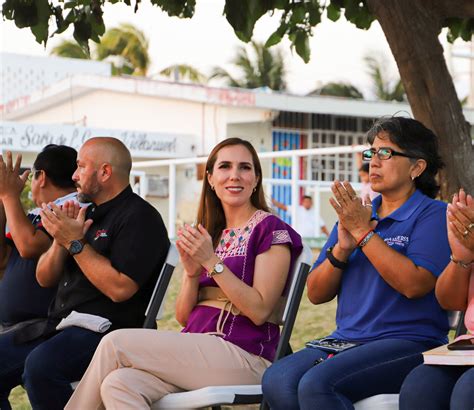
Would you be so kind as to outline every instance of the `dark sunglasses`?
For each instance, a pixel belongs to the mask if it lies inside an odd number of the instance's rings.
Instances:
[[[405,153],[399,152],[387,147],[382,147],[378,149],[373,148],[362,151],[362,159],[365,161],[370,161],[376,155],[379,160],[387,160],[394,156],[399,156],[411,158],[417,158],[417,157]]]

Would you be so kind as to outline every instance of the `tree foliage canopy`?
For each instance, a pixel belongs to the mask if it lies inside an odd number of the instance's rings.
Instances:
[[[309,38],[312,34],[312,30],[321,20],[322,13],[326,12],[329,19],[336,21],[343,15],[360,29],[368,29],[375,18],[370,12],[366,0],[308,0],[304,1],[290,0],[225,0],[224,14],[240,40],[247,42],[251,40],[255,24],[260,17],[269,12],[281,11],[280,25],[265,43],[267,47],[277,44],[286,35],[299,56],[307,63],[310,58]],[[37,42],[46,44],[49,37],[64,32],[70,25],[74,27],[74,38],[78,43],[87,48],[89,38],[97,43],[105,32],[103,17],[103,8],[106,3],[124,3],[131,6],[131,0],[5,0],[2,10],[4,18],[14,21],[19,28],[29,27],[35,36]],[[453,17],[451,13],[447,13],[447,17],[441,22],[440,26],[449,28],[448,39],[452,41],[459,37],[469,41],[474,31],[474,18]],[[160,8],[170,16],[189,18],[194,15],[196,0],[151,0],[152,4]],[[141,0],[135,0],[134,9],[138,9]],[[459,0],[452,0],[452,6],[456,7]],[[462,16],[462,9],[458,14]]]

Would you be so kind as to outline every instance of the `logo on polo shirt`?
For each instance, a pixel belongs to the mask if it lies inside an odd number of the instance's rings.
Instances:
[[[396,245],[397,246],[404,247],[408,245],[409,241],[409,236],[399,235],[398,236],[387,238],[384,239],[385,242],[390,246]]]
[[[106,230],[104,229],[99,229],[101,230],[97,230],[94,239],[94,241],[99,239],[100,238],[108,238],[108,235]]]

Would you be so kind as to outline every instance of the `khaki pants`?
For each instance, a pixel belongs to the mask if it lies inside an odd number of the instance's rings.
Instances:
[[[66,407],[67,410],[111,409],[149,409],[151,404],[167,394],[185,390],[191,390],[213,385],[260,384],[263,373],[270,364],[267,360],[247,352],[237,346],[225,341],[219,337],[210,335],[159,331],[146,329],[123,329],[111,333],[102,339],[86,372]]]

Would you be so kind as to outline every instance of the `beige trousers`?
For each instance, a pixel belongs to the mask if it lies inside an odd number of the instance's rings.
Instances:
[[[86,372],[67,405],[66,410],[121,409],[149,409],[151,404],[167,394],[185,390],[191,390],[213,385],[259,384],[264,371],[270,365],[269,361],[247,352],[235,345],[213,335],[170,332],[145,329],[123,329],[112,332],[102,339]]]

